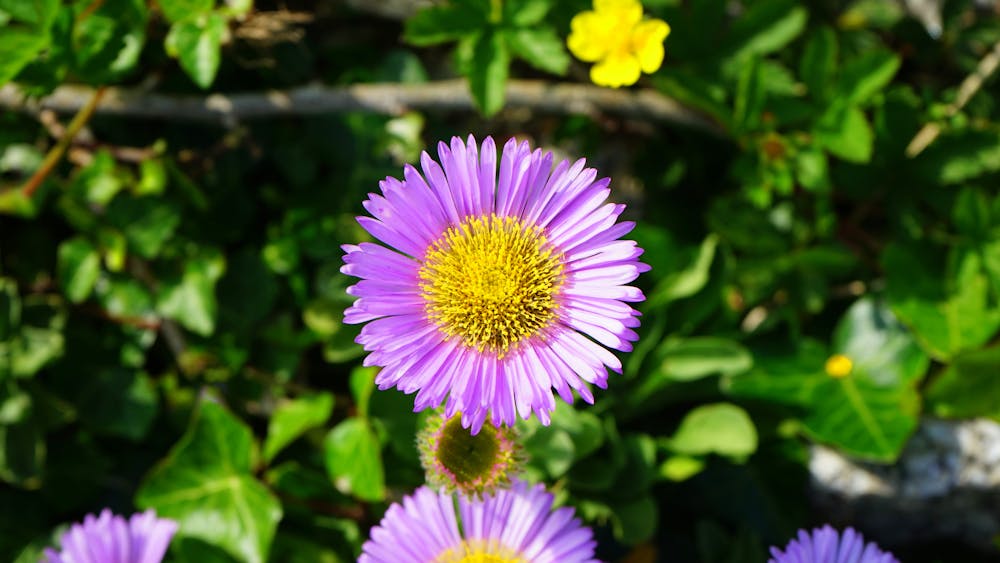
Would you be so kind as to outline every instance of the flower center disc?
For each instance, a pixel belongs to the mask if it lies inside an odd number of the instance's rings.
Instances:
[[[539,227],[527,227],[514,217],[471,217],[457,227],[450,228],[429,247],[419,274],[428,317],[449,337],[458,336],[466,346],[493,353],[500,359],[520,340],[537,334],[554,319],[555,295],[561,283],[562,266],[560,258],[548,244]]]
[[[459,484],[468,484],[478,479],[486,480],[494,471],[494,466],[498,464],[501,445],[497,429],[491,425],[484,425],[478,434],[472,436],[468,429],[461,427],[461,417],[455,416],[447,422],[440,435],[436,455],[439,462],[454,475],[455,481]]]
[[[437,557],[434,563],[521,563],[525,561],[515,553],[494,541],[488,542],[464,540],[459,546],[448,550]]]

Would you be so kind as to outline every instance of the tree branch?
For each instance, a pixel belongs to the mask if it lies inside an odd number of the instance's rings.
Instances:
[[[411,110],[448,111],[469,111],[475,109],[464,79],[455,79],[420,84],[374,83],[335,87],[313,85],[282,91],[187,96],[152,93],[139,90],[108,87],[95,111],[100,114],[142,118],[217,122],[227,126],[245,120],[358,111],[395,115]],[[526,108],[545,113],[598,115],[611,114],[623,117],[685,126],[719,137],[728,136],[722,126],[705,116],[653,90],[614,90],[584,84],[513,80],[507,84],[507,108]],[[0,106],[17,111],[36,111],[48,109],[61,113],[76,113],[93,95],[94,89],[78,85],[62,85],[48,96],[39,100],[28,99],[15,84],[0,87]]]

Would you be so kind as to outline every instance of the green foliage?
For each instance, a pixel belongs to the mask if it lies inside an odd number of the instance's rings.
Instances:
[[[541,71],[562,76],[567,72],[570,60],[560,36],[545,18],[551,8],[552,0],[519,0],[504,2],[489,0],[473,0],[466,2],[450,2],[423,8],[407,20],[404,38],[413,45],[426,46],[457,41],[455,52],[457,69],[468,79],[470,92],[480,111],[487,116],[493,115],[503,107],[511,59],[519,58]]]
[[[180,526],[178,535],[183,538],[195,538],[219,547],[240,560],[256,563],[266,560],[282,510],[280,502],[252,473],[256,455],[256,445],[249,428],[213,400],[202,400],[186,434],[146,478],[136,495],[136,505],[142,508],[154,508],[160,516],[174,519]]]
[[[391,17],[392,3],[350,2],[321,6],[205,0],[0,0],[0,82],[37,99],[64,85],[57,100],[0,116],[0,561],[36,561],[67,524],[108,505],[123,514],[150,507],[181,524],[166,561],[352,561],[388,506],[424,483],[414,436],[429,412],[413,413],[414,396],[375,387],[378,368],[366,366],[357,326],[342,323],[353,279],[341,273],[343,245],[373,240],[355,221],[366,195],[452,135],[493,136],[500,147],[512,134],[611,176],[611,201],[624,204],[649,271],[640,277],[640,337],[604,390],[592,385],[596,404],[558,402],[548,427],[532,417],[515,428],[526,451],[525,478],[542,483],[596,532],[601,560],[761,561],[798,528],[823,519],[807,501],[810,443],[821,443],[853,458],[883,465],[896,461],[922,416],[1000,419],[1000,105],[992,76],[973,95],[959,87],[1000,35],[1000,23],[968,2],[946,3],[942,39],[932,39],[898,1],[864,0],[846,6],[790,0],[643,1],[645,14],[671,24],[663,67],[627,91],[597,90],[564,46],[573,16],[593,5],[589,0],[431,1],[403,21]],[[583,98],[571,107],[503,112],[508,82],[524,78]],[[53,150],[71,119],[59,108],[81,88],[109,87],[102,106],[58,157]],[[175,118],[175,107],[220,112],[249,98],[292,113],[202,122]],[[310,85],[344,86],[349,107],[392,108],[392,115],[319,109],[309,89],[287,98],[281,91]],[[465,111],[461,100],[419,98],[424,85],[461,76],[479,112]],[[389,96],[369,105],[366,82],[416,95],[406,107]],[[851,361],[849,373],[829,373],[826,362],[838,353]],[[157,117],[116,113],[137,106]]]

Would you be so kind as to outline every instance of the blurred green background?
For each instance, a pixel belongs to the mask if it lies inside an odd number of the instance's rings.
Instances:
[[[613,561],[764,562],[768,545],[784,545],[798,528],[828,521],[808,492],[810,444],[821,443],[860,463],[893,464],[923,417],[1000,419],[1000,114],[995,77],[1000,27],[996,4],[969,1],[645,0],[645,12],[671,24],[664,66],[628,90],[599,89],[564,48],[571,18],[591,5],[578,0],[407,1],[0,0],[0,263],[0,561],[34,562],[66,524],[108,505],[123,514],[150,507],[183,523],[167,557],[173,561],[351,561],[388,505],[424,482],[413,437],[422,418],[403,393],[375,391],[353,327],[341,324],[350,279],[340,273],[340,245],[367,239],[353,219],[378,182],[453,135],[527,139],[568,159],[584,158],[612,181],[612,200],[624,203],[652,271],[637,280],[645,292],[640,342],[594,405],[560,405],[549,428],[530,421],[518,427],[532,458],[527,471],[595,527],[601,558]],[[995,537],[973,542],[915,536],[889,547],[904,561],[996,561]],[[827,376],[824,363],[835,353],[852,359],[848,377]],[[996,499],[1000,476],[981,493]]]

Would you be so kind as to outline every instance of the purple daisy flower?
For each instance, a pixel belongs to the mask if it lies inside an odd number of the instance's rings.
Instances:
[[[791,540],[783,552],[775,547],[770,547],[771,557],[768,563],[900,563],[891,553],[882,551],[874,542],[865,543],[863,536],[852,528],[848,527],[842,535],[829,525],[820,528],[813,529],[810,534],[804,530],[799,530],[797,539]]]
[[[618,240],[635,226],[632,222],[617,222],[625,205],[604,203],[610,192],[608,178],[601,179],[582,159],[553,166],[554,156],[511,138],[504,147],[498,168],[495,142],[488,136],[480,149],[471,135],[465,144],[457,137],[438,146],[440,165],[425,152],[421,156],[422,173],[407,164],[402,181],[389,177],[380,183],[381,194],[370,194],[364,205],[371,216],[358,217],[359,224],[388,247],[373,243],[345,246],[343,273],[363,279],[347,290],[359,299],[345,311],[345,323],[367,323],[356,340],[369,352],[364,364],[383,367],[376,379],[379,389],[396,388],[415,395],[415,411],[444,404],[446,417],[461,413],[463,425],[478,432],[488,415],[493,425],[511,425],[534,412],[547,425],[555,405],[552,388],[567,402],[573,402],[573,389],[589,404],[595,400],[587,383],[606,389],[609,369],[621,373],[621,363],[607,348],[630,352],[640,314],[626,303],[644,300],[640,289],[627,285],[650,268],[637,260],[643,251],[631,240]]]
[[[108,509],[104,509],[98,517],[88,513],[82,524],[76,522],[60,539],[61,551],[57,553],[51,549],[47,549],[42,563],[160,563],[178,526],[173,520],[157,518],[153,510],[135,514],[127,521],[121,516],[115,515]]]
[[[595,543],[590,529],[581,525],[572,508],[566,507],[551,511],[553,497],[540,485],[532,486],[523,481],[515,481],[511,489],[501,490],[480,500],[458,495],[458,514],[452,494],[439,494],[424,486],[387,510],[379,526],[372,529],[370,538],[364,545],[358,563],[393,563],[401,561],[413,562],[456,563],[464,561],[522,561],[536,563],[569,563],[593,561]]]

